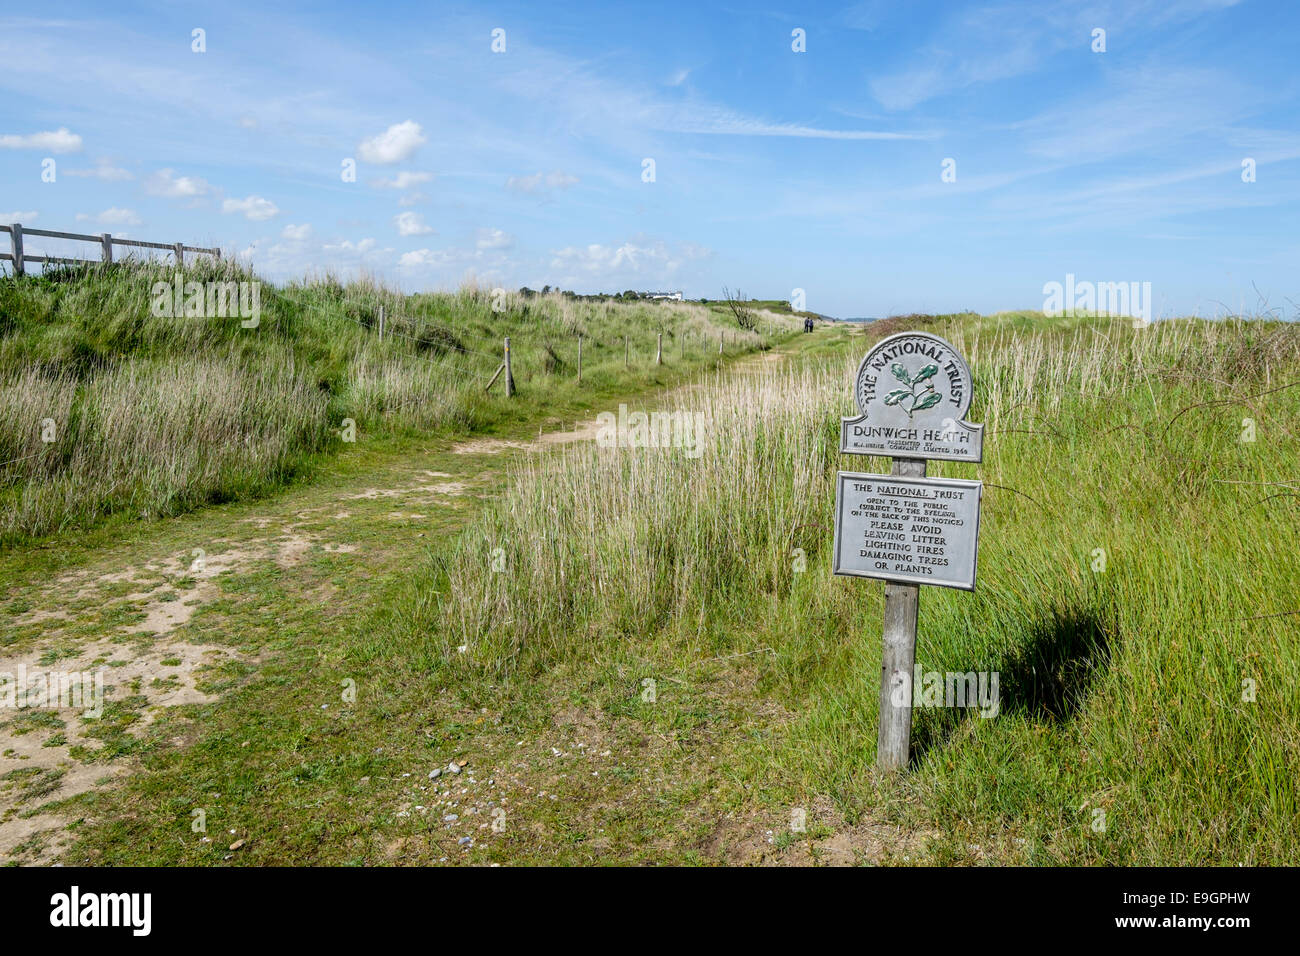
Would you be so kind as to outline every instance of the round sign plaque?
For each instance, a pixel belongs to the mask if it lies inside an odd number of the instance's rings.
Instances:
[[[863,358],[854,382],[854,396],[861,416],[843,420],[841,450],[846,453],[870,454],[919,459],[926,458],[977,461],[982,460],[982,427],[963,420],[974,397],[970,369],[952,344],[938,336],[924,332],[901,332],[882,339]]]
[[[855,396],[860,412],[869,419],[885,418],[901,422],[934,421],[963,418],[969,408],[972,396],[970,372],[964,360],[950,343],[938,336],[920,332],[904,332],[887,337],[875,345],[862,361],[855,382]]]

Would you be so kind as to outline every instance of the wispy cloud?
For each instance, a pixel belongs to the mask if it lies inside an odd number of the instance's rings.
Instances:
[[[512,248],[514,244],[514,237],[497,228],[479,229],[475,247],[479,250],[500,250]]]
[[[26,149],[41,150],[58,154],[79,151],[82,147],[82,139],[80,135],[72,133],[64,126],[57,130],[27,134],[12,134],[0,135],[0,148],[11,149]]]
[[[579,178],[560,170],[554,170],[549,173],[538,172],[525,176],[510,176],[506,182],[506,189],[517,194],[531,195],[548,194],[554,190],[567,188],[578,183]]]
[[[1083,5],[1054,0],[1020,5],[1000,1],[934,20],[936,29],[915,59],[919,64],[872,77],[868,85],[874,97],[889,110],[902,111],[944,94],[1019,76],[1041,70],[1067,49],[1088,50],[1093,29],[1100,28],[1132,45],[1135,33],[1145,33],[1235,5],[1241,0],[1130,0]]]
[[[128,170],[112,165],[109,161],[101,159],[91,168],[63,170],[63,175],[81,178],[92,178],[107,182],[117,182],[130,180],[134,178]]]
[[[381,178],[373,180],[372,184],[380,188],[403,190],[408,189],[415,185],[430,182],[433,178],[433,174],[428,172],[414,171],[403,171],[390,178]]]
[[[78,222],[93,221],[103,225],[141,225],[141,219],[134,210],[129,209],[112,207],[94,215],[79,214],[75,217]]]

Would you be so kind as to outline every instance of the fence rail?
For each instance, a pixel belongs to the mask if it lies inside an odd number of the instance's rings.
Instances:
[[[24,228],[20,223],[0,226],[0,231],[10,235],[11,253],[0,253],[0,261],[13,262],[15,276],[25,275],[25,263],[58,264],[92,264],[113,262],[113,246],[159,249],[172,252],[176,258],[177,265],[183,265],[185,252],[211,255],[220,260],[221,249],[189,246],[179,242],[170,244],[120,238],[114,238],[110,233],[96,234],[80,234],[49,230]],[[58,239],[99,243],[101,247],[101,259],[82,259],[24,254],[24,239],[26,235]]]

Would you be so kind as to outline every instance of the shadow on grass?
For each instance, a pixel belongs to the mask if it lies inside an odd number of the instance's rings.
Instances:
[[[1110,649],[1105,626],[1095,608],[1058,611],[1035,627],[1028,640],[1001,668],[1001,696],[1003,712],[1024,714],[1032,719],[1060,722],[1072,719],[1082,707],[1096,681],[1109,665]]]
[[[1033,625],[1024,639],[1016,642],[1014,650],[994,666],[998,676],[998,715],[1017,714],[1036,720],[1054,723],[1068,722],[1080,711],[1096,682],[1109,665],[1110,648],[1104,623],[1096,608],[1075,608],[1054,611]],[[912,761],[917,764],[929,750],[944,746],[966,720],[983,720],[977,709],[946,707],[924,711],[914,723]]]

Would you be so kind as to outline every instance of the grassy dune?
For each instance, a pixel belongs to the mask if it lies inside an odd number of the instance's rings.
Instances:
[[[1294,769],[1300,762],[1300,533],[1296,519],[1300,490],[1300,328],[1268,322],[1168,321],[1135,331],[1127,321],[1014,315],[907,320],[946,336],[967,355],[976,382],[971,420],[987,423],[984,464],[932,463],[930,473],[985,480],[978,592],[922,589],[917,660],[925,670],[999,672],[1002,710],[991,719],[955,709],[922,709],[915,714],[913,772],[891,781],[873,775],[883,587],[829,575],[834,470],[886,471],[889,461],[838,455],[837,421],[852,408],[848,384],[868,341],[905,325],[881,322],[842,341],[838,354],[728,378],[715,388],[679,392],[672,410],[701,411],[709,422],[705,455],[695,460],[673,450],[574,447],[554,466],[527,461],[516,470],[510,492],[474,525],[449,563],[426,571],[445,584],[445,598],[409,609],[425,630],[430,667],[455,674],[463,686],[521,685],[556,667],[591,661],[590,674],[625,674],[633,710],[640,677],[672,680],[700,661],[746,657],[756,667],[754,709],[778,705],[791,715],[781,735],[756,737],[730,765],[711,768],[711,785],[742,802],[794,808],[826,796],[851,820],[868,814],[935,835],[928,851],[935,860],[1110,864],[1296,864],[1300,859],[1300,806]],[[509,573],[491,573],[491,554],[500,547]]]
[[[310,469],[313,456],[342,448],[343,426],[350,418],[362,440],[376,435],[468,432],[508,423],[543,404],[571,404],[610,389],[639,385],[716,362],[720,334],[729,353],[766,347],[767,338],[729,326],[722,312],[690,304],[578,302],[558,294],[526,298],[468,286],[452,293],[405,296],[368,280],[344,285],[329,277],[278,287],[261,283],[258,327],[244,328],[240,318],[158,318],[151,313],[153,284],[172,280],[173,270],[157,263],[125,263],[89,269],[65,269],[0,284],[0,544],[94,524],[112,515],[169,516],[209,503],[263,493]],[[257,282],[257,276],[233,263],[201,260],[185,268],[185,282]],[[512,402],[482,389],[500,361],[503,337],[512,337],[513,375],[520,394]],[[798,326],[796,318],[763,315],[777,336]],[[584,335],[583,386],[576,385],[577,335]],[[666,366],[654,367],[655,334],[663,333]],[[381,305],[388,317],[382,342],[376,329]],[[631,339],[631,362],[625,365],[625,336]]]

